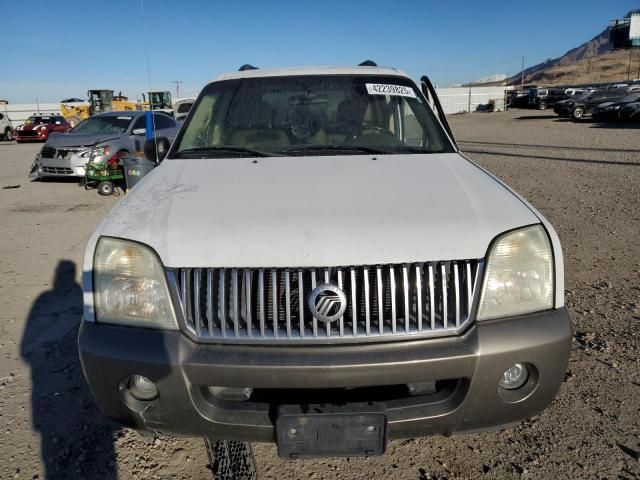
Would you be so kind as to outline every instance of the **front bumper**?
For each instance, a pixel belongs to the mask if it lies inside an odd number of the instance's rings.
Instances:
[[[104,414],[127,426],[150,432],[246,441],[276,442],[275,425],[279,409],[291,404],[291,389],[304,389],[313,398],[327,395],[327,390],[404,384],[437,380],[442,387],[434,394],[376,399],[376,406],[386,417],[388,439],[491,429],[513,423],[538,413],[552,402],[564,378],[571,346],[571,325],[566,308],[556,310],[506,319],[475,323],[463,334],[455,337],[376,344],[305,346],[298,347],[196,344],[181,333],[83,322],[79,334],[79,349],[83,370],[93,395]],[[505,396],[498,390],[498,383],[504,371],[516,362],[529,364],[532,373],[522,395]],[[160,396],[149,402],[136,401],[127,392],[125,379],[134,374],[144,375],[156,384]],[[245,402],[220,400],[210,394],[205,386],[250,387],[263,395]],[[296,405],[304,411],[309,402]]]
[[[21,135],[21,131],[14,131],[14,139],[19,142],[45,142],[48,138],[48,133],[33,136],[31,135],[27,136]]]
[[[85,177],[85,165],[88,161],[88,159],[75,154],[64,158],[47,158],[39,157],[37,161],[39,165],[37,172],[39,176],[64,177]]]

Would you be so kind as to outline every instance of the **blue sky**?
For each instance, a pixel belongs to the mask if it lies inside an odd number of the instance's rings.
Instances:
[[[638,0],[587,0],[519,2],[495,1],[348,1],[192,1],[144,0],[146,27],[150,56],[151,83],[154,88],[176,90],[171,80],[182,80],[181,94],[194,94],[209,80],[220,73],[236,69],[245,62],[264,67],[308,65],[352,65],[370,57],[381,65],[398,66],[416,79],[427,72],[436,83],[444,86],[498,73],[517,73],[524,54],[526,66],[557,56],[600,33],[612,18],[620,17],[640,5]],[[84,98],[88,88],[110,88],[133,99],[148,87],[143,20],[140,0],[32,0],[28,3],[12,0],[0,0],[0,45],[3,53],[0,62],[0,97],[14,103],[56,101],[72,96]]]

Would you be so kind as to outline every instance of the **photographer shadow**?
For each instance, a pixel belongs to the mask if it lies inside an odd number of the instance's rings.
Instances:
[[[40,432],[41,457],[44,464],[46,479],[64,479],[97,478],[109,480],[117,478],[114,444],[114,436],[119,429],[101,414],[94,402],[82,373],[77,347],[77,331],[82,312],[82,291],[76,280],[76,265],[73,261],[63,260],[56,267],[52,288],[39,295],[33,304],[28,316],[20,347],[21,357],[31,367],[31,412],[33,430]]]

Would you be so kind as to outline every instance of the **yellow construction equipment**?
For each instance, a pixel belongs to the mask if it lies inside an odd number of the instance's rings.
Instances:
[[[83,120],[95,114],[113,111],[119,111],[138,110],[142,109],[139,105],[134,102],[129,101],[127,97],[121,95],[121,94],[114,96],[114,91],[106,89],[95,89],[87,91],[88,99],[88,103],[72,103],[74,104],[61,103],[60,108],[61,114],[68,122],[74,126]]]
[[[140,104],[143,110],[155,110],[153,111],[161,110],[171,114],[172,110],[172,99],[170,91],[148,91],[146,97],[144,93],[142,94],[143,100]]]

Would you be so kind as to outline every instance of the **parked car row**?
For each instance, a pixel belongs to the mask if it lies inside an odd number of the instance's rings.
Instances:
[[[594,120],[599,121],[640,121],[639,110],[632,104],[637,104],[640,100],[640,84],[621,88],[611,88],[596,90],[590,90],[571,98],[557,102],[554,107],[554,111],[558,116],[580,120],[588,115],[592,115]]]
[[[553,108],[554,112],[561,117],[579,120],[590,114],[597,121],[640,121],[640,84],[617,84],[603,87],[592,86],[533,88],[525,91],[512,92],[508,95],[507,104],[509,108],[533,108],[542,110]]]

